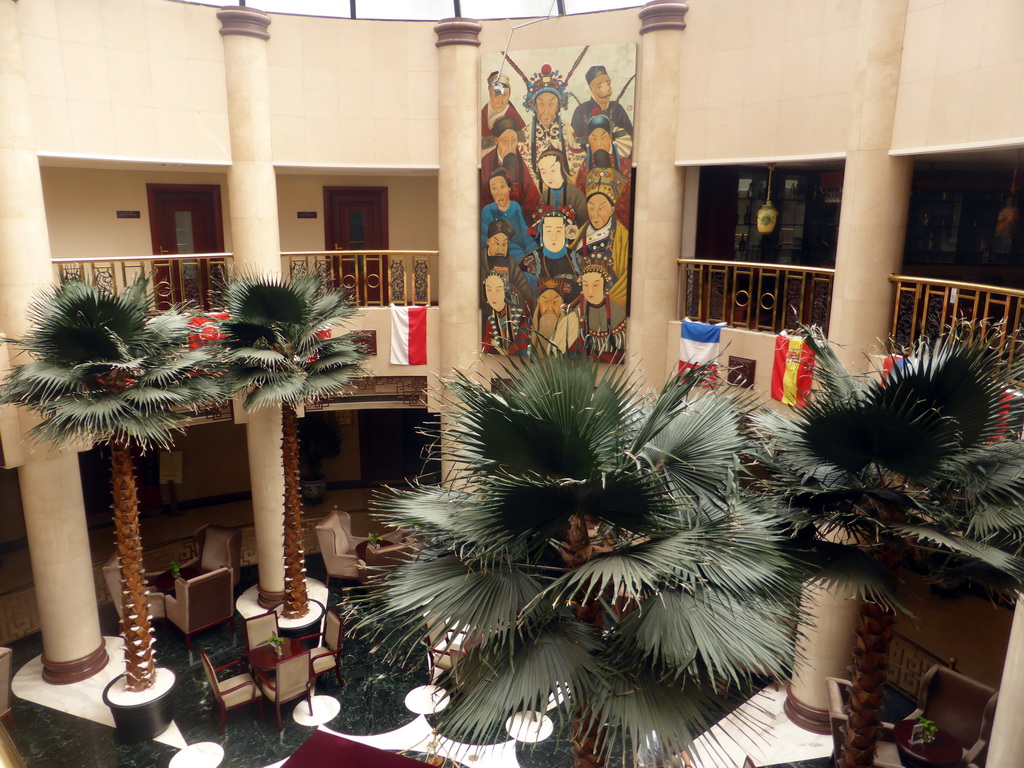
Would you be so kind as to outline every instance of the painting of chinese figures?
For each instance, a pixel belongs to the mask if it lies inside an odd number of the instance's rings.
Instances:
[[[510,52],[506,59],[499,53],[484,54],[480,122],[481,147],[480,214],[482,349],[489,354],[518,355],[543,352],[593,358],[605,362],[621,362],[625,353],[630,260],[631,182],[636,46],[630,43]]]

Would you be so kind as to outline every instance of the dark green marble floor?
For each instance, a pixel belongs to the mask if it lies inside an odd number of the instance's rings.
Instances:
[[[290,717],[294,704],[286,704],[283,712],[284,730],[279,734],[272,707],[266,706],[264,719],[259,719],[255,706],[228,712],[225,735],[217,734],[218,721],[196,649],[203,648],[217,666],[243,657],[242,621],[238,621],[238,631],[233,633],[228,623],[193,636],[193,653],[186,651],[183,635],[172,626],[159,621],[156,629],[158,664],[175,670],[178,682],[175,691],[175,720],[186,742],[216,741],[225,748],[224,768],[258,768],[278,762],[291,754],[311,734],[311,729],[296,724]],[[13,702],[14,725],[10,735],[28,768],[164,768],[177,751],[160,743],[118,744],[111,728],[15,698]],[[317,691],[338,698],[343,705],[339,715],[326,726],[341,733],[374,734],[396,729],[416,719],[404,706],[404,695],[413,687],[429,682],[425,654],[413,654],[410,668],[380,661],[367,641],[347,631],[342,662],[345,684],[341,688],[332,674],[319,678]],[[569,742],[557,736],[536,746],[520,745],[516,752],[522,768],[567,768],[572,764]],[[15,671],[43,651],[39,634],[12,643]],[[117,618],[110,604],[100,611],[103,634],[116,635]],[[320,556],[309,556],[307,565],[310,578],[325,580]],[[337,607],[344,595],[340,584],[332,584],[329,603]],[[243,569],[242,588],[256,582],[255,567]],[[786,768],[825,768],[825,760],[796,763]]]

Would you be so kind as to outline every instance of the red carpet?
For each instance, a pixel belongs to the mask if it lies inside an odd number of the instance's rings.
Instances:
[[[425,766],[423,762],[368,746],[318,730],[284,763],[284,768],[331,768],[335,766],[343,766],[347,768],[411,768],[415,766]]]

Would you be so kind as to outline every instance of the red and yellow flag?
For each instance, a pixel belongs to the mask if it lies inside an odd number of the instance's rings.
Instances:
[[[806,344],[803,338],[782,333],[777,336],[771,382],[771,397],[788,405],[804,406],[807,393],[811,390],[813,377],[814,353]]]

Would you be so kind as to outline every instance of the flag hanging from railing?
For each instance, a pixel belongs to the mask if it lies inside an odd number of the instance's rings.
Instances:
[[[814,354],[801,336],[791,336],[784,331],[777,335],[771,381],[771,397],[788,405],[804,406],[806,395],[810,392],[813,379]]]
[[[679,350],[678,374],[683,375],[686,371],[714,361],[719,356],[721,330],[725,323],[709,324],[691,321],[687,317],[681,324],[681,332]],[[709,380],[712,384],[717,379],[716,372],[717,366],[711,366],[709,370]]]
[[[400,307],[393,304],[389,307],[391,311],[391,363],[397,365],[427,365],[427,334],[426,329],[427,307]]]

